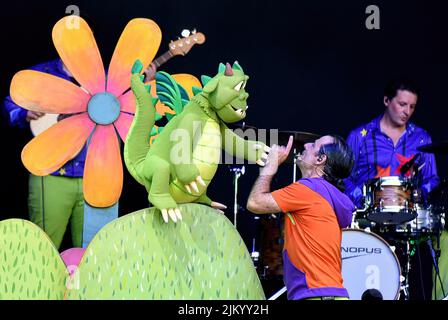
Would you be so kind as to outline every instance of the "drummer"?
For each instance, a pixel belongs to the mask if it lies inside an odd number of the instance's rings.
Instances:
[[[428,132],[409,121],[415,110],[419,93],[417,87],[412,81],[405,79],[399,79],[389,82],[385,88],[383,102],[385,106],[384,113],[370,122],[355,129],[349,135],[347,141],[354,153],[355,159],[354,168],[349,178],[345,180],[347,194],[360,210],[363,205],[363,185],[371,179],[388,176],[402,176],[409,177],[414,169],[402,170],[403,166],[411,160],[418,152],[417,147],[431,143],[431,138]],[[419,186],[423,197],[426,198],[427,194],[436,187],[439,182],[434,154],[422,153],[416,158],[415,166],[418,170]]]
[[[347,142],[353,150],[355,161],[354,167],[349,178],[345,180],[347,194],[359,209],[363,208],[363,187],[370,179],[391,176],[409,177],[412,173],[416,173],[418,183],[417,187],[421,192],[423,199],[427,199],[428,193],[436,187],[439,182],[434,155],[429,153],[419,153],[417,147],[431,143],[431,138],[428,132],[412,123],[410,119],[415,110],[419,93],[418,89],[412,81],[404,79],[390,81],[385,88],[383,102],[385,106],[384,113],[368,123],[353,130],[349,135]],[[427,246],[420,244],[418,254],[420,264],[414,262],[415,255],[410,262],[417,268],[412,268],[410,278],[410,287],[411,299],[419,298],[428,300],[431,296],[431,276],[432,260]],[[412,166],[408,166],[416,154],[415,162]],[[423,288],[422,282],[426,284]]]

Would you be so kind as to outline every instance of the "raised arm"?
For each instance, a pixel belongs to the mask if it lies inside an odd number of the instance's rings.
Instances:
[[[273,177],[276,173],[278,169],[278,166],[284,162],[289,154],[292,147],[293,139],[291,136],[286,147],[282,146],[273,145],[271,149],[265,166],[260,169],[260,174],[255,183],[248,198],[247,209],[253,213],[262,214],[280,212],[281,210],[271,194],[270,185]]]

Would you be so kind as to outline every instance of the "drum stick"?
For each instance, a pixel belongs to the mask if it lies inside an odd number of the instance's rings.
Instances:
[[[284,287],[278,291],[278,292],[268,299],[269,300],[274,300],[276,299],[280,296],[287,290],[286,287],[286,286]]]

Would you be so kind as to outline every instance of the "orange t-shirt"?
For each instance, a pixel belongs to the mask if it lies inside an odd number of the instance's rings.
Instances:
[[[283,212],[289,214],[285,218],[285,232],[284,257],[290,261],[283,261],[293,265],[285,269],[285,281],[303,282],[299,285],[295,285],[302,298],[307,297],[328,295],[339,296],[348,296],[343,286],[343,281],[341,271],[342,264],[341,259],[341,244],[342,232],[334,208],[325,197],[300,182],[296,182],[282,189],[272,192],[273,197]],[[330,184],[321,178],[318,184]],[[293,279],[301,276],[305,279]],[[330,193],[337,193],[332,188]],[[324,185],[325,188],[330,189],[330,187]],[[338,194],[334,195],[342,197]]]

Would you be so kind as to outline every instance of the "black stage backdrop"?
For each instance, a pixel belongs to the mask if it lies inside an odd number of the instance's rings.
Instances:
[[[2,44],[0,91],[1,97],[8,95],[10,81],[14,73],[38,63],[56,58],[57,54],[51,40],[51,31],[55,22],[66,14],[67,5],[77,5],[92,27],[106,67],[109,62],[121,32],[129,20],[136,17],[147,17],[156,21],[161,28],[163,35],[159,55],[167,50],[169,41],[178,37],[183,28],[196,28],[208,37],[204,45],[194,47],[187,56],[173,58],[161,68],[166,72],[215,75],[219,62],[232,62],[237,59],[250,77],[247,89],[250,94],[246,124],[262,128],[305,131],[321,134],[336,133],[345,137],[351,129],[372,119],[383,111],[382,96],[384,84],[389,78],[399,75],[406,75],[415,79],[422,89],[413,121],[429,131],[435,142],[448,140],[447,125],[448,59],[446,14],[448,6],[441,1],[287,1],[283,0],[271,1],[179,1],[170,0],[76,1],[11,1],[3,3],[0,13],[0,25]],[[3,116],[1,122],[3,186],[0,196],[0,219],[15,217],[27,218],[27,172],[21,163],[20,152],[31,137],[30,132],[9,128]],[[249,165],[239,181],[238,203],[242,206],[238,211],[238,227],[249,248],[259,228],[252,215],[244,209],[248,195],[259,169],[254,165]],[[233,176],[226,165],[221,165],[209,190],[210,197],[229,206],[226,215],[233,221]],[[146,191],[132,179],[125,170],[125,183],[120,204],[120,216],[147,206]],[[380,13],[380,30],[368,30],[365,25],[367,17],[366,8],[371,4],[378,6]],[[289,184],[292,179],[292,165],[284,165],[274,183],[274,189]],[[437,154],[438,170],[442,178],[447,176],[447,157]]]

